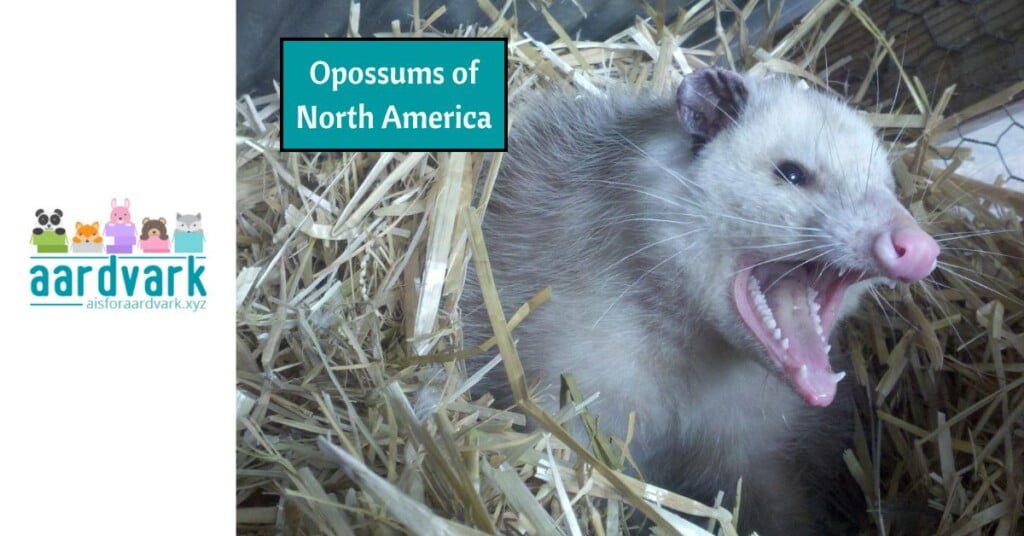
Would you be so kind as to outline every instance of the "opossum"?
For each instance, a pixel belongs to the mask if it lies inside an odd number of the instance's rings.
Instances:
[[[549,91],[529,102],[510,133],[508,149],[482,224],[492,268],[507,316],[544,286],[551,285],[551,298],[514,331],[519,356],[544,405],[556,410],[561,374],[572,373],[584,395],[600,393],[591,408],[604,432],[625,438],[630,413],[635,411],[635,430],[629,450],[645,480],[710,503],[721,490],[730,506],[742,477],[740,529],[765,535],[826,534],[821,514],[826,485],[842,468],[841,454],[852,426],[848,363],[830,347],[836,327],[870,285],[883,281],[915,283],[934,270],[940,248],[898,201],[885,146],[867,122],[837,97],[783,78],[752,77],[717,68],[704,68],[687,75],[672,95],[616,93],[603,97]],[[466,343],[475,345],[491,333],[472,270],[461,303]],[[482,387],[511,403],[503,372],[489,373]]]

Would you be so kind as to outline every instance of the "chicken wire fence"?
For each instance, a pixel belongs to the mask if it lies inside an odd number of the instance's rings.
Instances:
[[[1024,3],[1020,0],[864,0],[857,3],[891,41],[891,46],[905,72],[918,80],[932,102],[950,86],[957,87],[944,113],[953,115],[1024,80]],[[1024,190],[1024,102],[1018,100],[1004,105],[980,117],[958,125],[933,142],[939,149],[947,166],[959,158],[961,173],[993,183],[1004,183],[1015,190]],[[834,65],[828,67],[834,83],[855,87],[868,75],[871,88],[862,104],[877,106],[879,111],[889,111],[892,104],[870,97],[905,94],[904,79],[893,62],[883,62],[876,71],[870,67],[880,44],[861,24],[846,24],[826,48],[827,57]]]
[[[906,71],[920,78],[923,86],[934,99],[952,84],[958,88],[947,110],[956,112],[1024,79],[1024,3],[1019,0],[862,0],[860,7],[892,41],[892,48]],[[866,73],[872,52],[879,43],[862,25],[846,24],[828,46],[828,56],[834,60],[849,57],[851,72]],[[900,82],[895,65],[883,64],[879,72],[878,88],[880,95],[894,95]]]
[[[946,137],[942,146],[953,150],[943,153],[943,159],[948,166],[952,163],[953,155],[964,154],[964,150],[970,150],[970,158],[962,162],[960,169],[975,177],[988,179],[992,182],[1001,182],[1014,189],[1024,190],[1024,100],[1012,104],[1003,106],[976,121],[958,125]]]

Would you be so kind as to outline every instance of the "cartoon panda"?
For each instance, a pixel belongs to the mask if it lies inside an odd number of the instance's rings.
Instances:
[[[40,226],[33,229],[33,234],[38,235],[42,234],[45,230],[52,230],[58,235],[65,235],[65,228],[59,226],[63,216],[62,210],[58,208],[53,210],[50,214],[43,209],[38,209],[35,213],[38,222]]]
[[[68,253],[68,238],[65,229],[60,224],[64,214],[61,209],[54,209],[51,213],[39,208],[35,214],[38,227],[33,228],[30,244],[36,247],[38,253]]]

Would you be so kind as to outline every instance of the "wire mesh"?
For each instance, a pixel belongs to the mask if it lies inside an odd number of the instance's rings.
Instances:
[[[958,112],[1024,79],[1024,0],[865,0],[860,6],[888,37],[893,38],[892,47],[907,73],[919,79],[933,102],[948,86],[956,85],[956,91],[945,114]],[[978,179],[1005,183],[1012,188],[1024,190],[1024,105],[1019,101],[1004,106],[968,123],[959,125],[935,145],[941,147],[947,166],[960,157],[962,172]],[[830,71],[831,82],[855,89],[870,71],[870,65],[876,51],[874,38],[861,24],[847,23],[826,49],[829,61],[842,64],[841,68]],[[871,80],[864,104],[888,111],[891,103],[873,101],[872,96],[906,95],[905,88],[893,62],[883,62]]]
[[[944,159],[947,164],[951,163],[954,154],[961,154],[965,148],[970,151],[970,159],[961,164],[962,169],[972,176],[989,179],[994,182],[1006,181],[1009,186],[1016,189],[1024,189],[1024,102],[1019,102],[1013,105],[1004,106],[984,117],[981,124],[970,124],[958,125],[953,134],[944,146],[953,149],[954,153],[946,153]]]

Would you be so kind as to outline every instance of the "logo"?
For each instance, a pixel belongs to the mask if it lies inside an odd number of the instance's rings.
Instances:
[[[30,241],[35,253],[31,255],[28,282],[32,307],[81,307],[92,310],[175,310],[198,311],[206,308],[205,265],[204,246],[206,242],[201,213],[175,213],[173,226],[164,215],[134,219],[130,199],[110,200],[109,218],[105,222],[76,214],[73,221],[61,208],[36,210]],[[67,224],[74,221],[73,229]]]

